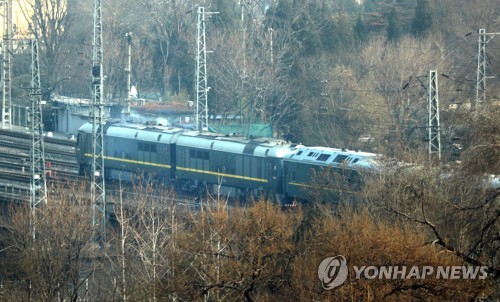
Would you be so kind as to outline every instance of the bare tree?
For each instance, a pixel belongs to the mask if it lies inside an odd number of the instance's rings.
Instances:
[[[155,190],[150,186],[137,186],[134,194],[127,193],[120,197],[120,203],[116,205],[115,211],[120,231],[115,240],[120,245],[112,249],[119,259],[118,270],[114,270],[121,278],[121,295],[123,300],[150,300],[155,301],[163,299],[163,287],[168,285],[172,276],[172,267],[174,260],[169,256],[173,254],[171,250],[174,243],[172,237],[176,226],[175,207],[172,203],[173,193],[163,190]]]
[[[280,213],[275,206],[270,203],[262,201],[245,210],[236,208],[229,208],[224,202],[211,205],[203,205],[203,210],[193,214],[192,218],[187,222],[183,231],[178,233],[178,245],[181,257],[175,268],[177,275],[173,289],[184,299],[202,299],[222,301],[242,300],[251,301],[263,299],[269,296],[269,290],[274,289],[278,290],[287,285],[286,277],[289,272],[293,249],[292,236],[295,223],[294,215],[290,216],[285,213]]]
[[[161,79],[161,85],[159,88],[166,94],[172,90],[178,93],[183,90],[192,91],[192,87],[194,71],[194,52],[195,47],[188,47],[195,44],[196,38],[196,9],[195,4],[189,1],[156,1],[143,1],[140,3],[146,14],[145,23],[147,30],[144,35],[150,43],[149,50],[152,54],[154,58],[154,64],[153,68],[156,69],[156,76]],[[171,85],[175,82],[178,85]]]
[[[411,267],[457,265],[462,265],[462,260],[450,253],[442,253],[436,246],[426,244],[427,239],[420,228],[382,219],[373,215],[373,210],[364,208],[354,210],[350,207],[331,210],[331,206],[324,205],[322,219],[315,221],[313,227],[296,244],[297,255],[293,263],[293,271],[291,285],[293,295],[288,299],[299,300],[331,300],[394,301],[418,299],[429,301],[437,301],[459,299],[471,299],[483,295],[491,295],[495,288],[494,280],[447,280],[432,278],[391,278],[387,279],[376,277],[372,279],[355,272],[354,265],[358,268],[373,266],[377,267],[386,266]],[[318,283],[317,268],[323,259],[341,254],[346,258],[349,271],[348,277],[343,285],[333,290],[326,290]]]
[[[381,109],[389,111],[389,118],[383,125],[374,125],[375,129],[382,128],[382,133],[393,147],[397,145],[403,146],[408,145],[413,140],[421,141],[421,135],[417,136],[426,124],[426,102],[427,76],[430,69],[443,70],[446,65],[445,50],[441,42],[434,37],[423,40],[416,40],[407,36],[396,45],[388,43],[383,39],[377,39],[367,44],[360,55],[362,64],[359,71],[359,81],[363,84],[361,89],[370,90],[383,98],[384,102]],[[442,99],[441,106],[445,107],[446,103]],[[393,150],[390,154],[395,154]]]
[[[256,32],[253,37],[249,37],[250,41],[246,47],[241,43],[241,39],[233,34],[221,34],[215,37],[217,47],[212,55],[209,71],[212,78],[213,93],[215,104],[213,109],[216,113],[238,115],[243,118],[239,121],[244,125],[260,122],[270,123],[275,130],[282,131],[283,122],[296,117],[298,110],[298,100],[292,96],[292,83],[286,74],[290,66],[285,59],[286,53],[286,46],[272,54],[274,63],[271,60],[271,52],[269,42],[273,32],[261,33]]]
[[[463,162],[452,163],[448,166],[441,166],[424,161],[410,168],[406,167],[397,173],[385,174],[375,183],[375,187],[366,191],[372,204],[378,205],[397,217],[423,226],[428,233],[430,242],[439,245],[445,250],[453,253],[469,264],[488,266],[491,275],[498,277],[499,246],[498,227],[500,216],[500,192],[498,175],[491,175],[499,170],[498,164],[500,156],[498,152],[499,132],[499,124],[494,111],[474,115],[466,114],[462,122],[468,129],[468,141],[462,156]]]
[[[304,102],[301,118],[302,124],[302,136],[306,139],[303,144],[318,144],[330,147],[346,147],[354,149],[361,148],[368,151],[366,146],[359,140],[367,135],[369,141],[375,140],[380,141],[383,136],[379,129],[390,121],[390,114],[384,105],[384,100],[380,95],[364,86],[358,76],[353,69],[342,65],[328,67],[328,58],[324,58],[316,64],[312,70],[316,70],[318,75],[322,75],[323,80],[318,79],[316,85],[316,94],[311,97],[308,102]]]
[[[13,205],[9,210],[6,216],[2,217],[4,228],[2,235],[2,240],[5,246],[5,251],[8,255],[11,269],[11,280],[19,285],[18,292],[20,296],[40,301],[54,301],[55,299],[76,301],[84,291],[84,284],[93,273],[92,267],[87,260],[91,257],[93,246],[92,226],[90,216],[90,206],[86,200],[78,198],[83,190],[73,187],[73,193],[58,195],[54,194],[50,204],[36,208],[33,221],[28,218],[33,214],[31,209],[25,205]]]
[[[64,67],[67,63],[68,57],[63,54],[65,50],[64,45],[72,29],[73,21],[73,16],[68,11],[68,2],[64,0],[47,1],[37,0],[19,2],[24,16],[29,25],[29,36],[32,36],[39,41],[41,66],[43,73],[43,84],[47,86],[48,93],[57,90],[59,86],[66,77]]]

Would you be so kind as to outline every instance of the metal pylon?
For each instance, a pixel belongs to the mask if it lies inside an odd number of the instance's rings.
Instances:
[[[486,40],[485,29],[479,29],[478,34],[478,57],[477,74],[476,91],[476,95],[475,102],[472,108],[476,109],[478,105],[484,103],[485,99],[485,93],[486,85],[485,81],[486,71],[486,61],[485,52]]]
[[[32,92],[30,117],[31,115],[30,128],[32,141],[31,154],[31,164],[30,168],[31,176],[31,183],[30,187],[31,193],[30,207],[34,210],[39,204],[47,204],[47,192],[45,166],[44,140],[43,135],[42,105],[45,103],[42,99],[39,68],[38,49],[38,40],[34,39],[31,40],[32,60],[31,64],[32,70],[31,84]]]
[[[438,87],[437,70],[430,70],[428,78],[428,141],[428,151],[429,155],[436,154],[440,160],[441,158],[441,150],[440,133],[439,110]]]
[[[125,70],[127,73],[127,108],[125,114],[129,115],[131,114],[130,110],[131,102],[131,81],[132,51],[132,33],[130,32],[131,33],[126,33],[126,40],[128,48],[127,55],[127,67]]]
[[[487,76],[486,65],[487,65],[486,58],[486,44],[496,35],[500,34],[500,33],[486,33],[486,29],[478,29],[478,59],[477,70],[476,93],[476,97],[472,105],[473,110],[485,103],[486,99],[486,78],[493,78],[493,76]]]
[[[12,0],[2,0],[3,12],[3,41],[2,48],[3,56],[2,79],[3,84],[2,97],[2,129],[10,129],[12,121],[11,112],[12,109],[11,104],[11,77],[12,73],[11,69],[12,65],[13,35],[12,12]]]
[[[198,7],[197,18],[197,43],[196,66],[196,115],[195,126],[196,130],[202,131],[204,127],[208,127],[208,100],[207,95],[208,91],[207,82],[206,53],[205,19],[205,12],[204,7]]]
[[[104,133],[105,117],[103,95],[103,58],[102,23],[102,4],[101,0],[94,0],[93,5],[93,22],[94,26],[93,35],[92,83],[92,109],[91,113],[92,127],[92,154],[91,197],[93,204],[93,224],[95,228],[95,238],[98,240],[105,240],[106,230],[106,212],[105,189],[104,164]]]

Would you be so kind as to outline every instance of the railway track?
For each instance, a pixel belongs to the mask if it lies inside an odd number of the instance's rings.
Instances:
[[[6,130],[0,129],[0,199],[5,200],[25,200],[27,195],[29,197],[31,177],[30,170],[31,134],[23,132]],[[45,157],[47,176],[47,183],[49,184],[55,181],[64,182],[67,180],[78,181],[78,168],[75,151],[76,141],[67,139],[53,138],[44,136],[45,150]]]
[[[0,200],[6,200],[29,201],[30,197],[30,184],[31,180],[30,167],[31,136],[27,133],[4,130],[0,129]],[[78,165],[76,161],[76,141],[74,140],[44,137],[46,162],[50,162],[51,166],[46,168],[48,172],[47,177],[47,184],[56,183],[65,186],[66,184],[77,183],[83,184],[89,180],[78,175]],[[128,185],[124,192],[116,183],[107,183],[107,206],[112,208],[116,200],[118,200],[118,192],[122,192],[124,199],[131,203],[135,202],[140,194],[136,192],[133,186]],[[199,202],[195,200],[195,196],[187,196],[175,194],[176,195],[167,197],[170,201],[180,206],[195,209],[199,207]],[[83,191],[78,194],[90,194],[90,192]],[[89,196],[81,196],[84,198]]]
[[[15,154],[9,153],[11,152],[0,151],[0,166],[19,166],[29,168],[30,156],[29,154],[25,154],[19,153]],[[49,157],[46,157],[46,162],[50,162],[53,167],[57,168],[57,170],[61,167],[65,169],[71,169],[78,170],[78,165],[76,161],[76,158],[72,161],[57,159]]]
[[[27,143],[16,142],[12,141],[8,141],[0,140],[0,147],[4,147],[9,148],[26,151],[30,152],[31,148],[31,141],[29,144]],[[75,151],[74,150],[70,151],[52,147],[48,145],[45,145],[45,152],[48,153],[56,155],[61,155],[71,157],[76,157]]]
[[[74,140],[57,138],[45,136],[44,138],[44,142],[47,143],[51,144],[67,146],[74,147],[76,146],[76,141]],[[5,136],[7,136],[13,138],[17,138],[29,140],[31,139],[31,135],[29,133],[0,129],[0,135]]]
[[[30,183],[31,177],[29,170],[24,172],[15,171],[11,170],[6,170],[0,169],[0,180],[6,180],[10,181],[26,183]],[[53,179],[64,180],[65,178],[72,179],[76,176],[78,176],[77,172],[57,170],[58,171],[50,171],[50,177],[48,174],[48,180]]]

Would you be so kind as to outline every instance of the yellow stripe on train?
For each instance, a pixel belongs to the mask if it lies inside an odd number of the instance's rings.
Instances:
[[[128,159],[112,157],[108,156],[104,156],[104,159],[122,162],[134,164],[147,165],[151,166],[167,168],[170,169],[171,167],[171,165],[166,164],[162,164],[147,162],[140,161]],[[85,152],[85,156],[88,157],[92,157],[92,154],[86,153]]]
[[[226,177],[253,181],[266,183],[268,182],[266,179],[256,178],[225,173],[209,171],[205,170],[196,169],[181,167],[177,167],[177,169],[182,171],[193,172],[212,175],[223,177]],[[135,164],[167,168],[171,169],[171,165],[153,163],[134,160],[119,158],[107,156],[104,156],[104,159],[117,161]],[[85,154],[86,157],[92,157],[92,154],[86,153]]]

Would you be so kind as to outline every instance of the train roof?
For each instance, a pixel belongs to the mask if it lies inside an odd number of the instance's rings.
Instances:
[[[269,157],[282,158],[287,154],[294,151],[298,147],[282,140],[271,138],[250,138],[205,132],[201,133],[197,131],[186,131],[177,137],[177,145],[182,146],[220,151],[229,152],[239,154],[245,154],[263,157]]]
[[[285,156],[285,161],[303,162],[318,165],[331,166],[344,165],[345,167],[368,168],[373,168],[378,166],[381,155],[372,153],[343,149],[320,147],[299,147],[296,151]]]
[[[240,154],[245,154],[263,157],[268,157],[283,158],[287,153],[294,152],[298,147],[283,140],[271,138],[250,138],[220,134],[219,133],[192,131],[180,128],[163,126],[150,125],[126,123],[111,123],[105,126],[105,136],[126,138],[147,141],[169,143],[175,143],[180,146],[211,150],[228,152]],[[88,133],[92,133],[92,123],[87,123],[78,130]]]
[[[105,135],[111,137],[117,137],[140,140],[143,141],[170,143],[174,143],[178,134],[184,131],[184,129],[180,128],[157,125],[151,125],[127,123],[113,123],[105,125]],[[92,132],[92,123],[87,123],[78,130],[88,133]]]

